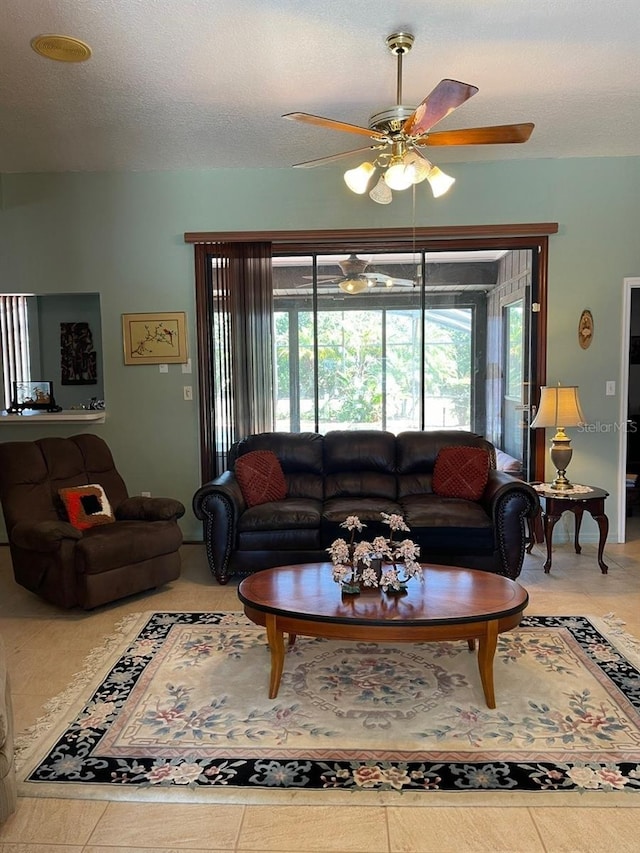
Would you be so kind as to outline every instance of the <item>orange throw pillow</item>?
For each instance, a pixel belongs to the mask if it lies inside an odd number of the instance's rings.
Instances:
[[[474,501],[479,500],[483,493],[488,479],[490,460],[489,454],[485,449],[466,446],[453,446],[440,449],[436,459],[433,476],[433,489],[436,494],[444,497],[461,498]]]
[[[235,463],[234,470],[247,506],[251,507],[268,502],[281,500],[285,498],[287,493],[285,478],[278,457],[271,451],[251,451],[238,458]]]
[[[94,484],[84,486],[64,488],[59,490],[59,494],[66,510],[69,522],[78,529],[83,530],[99,525],[113,523],[115,519],[113,512],[102,486]]]

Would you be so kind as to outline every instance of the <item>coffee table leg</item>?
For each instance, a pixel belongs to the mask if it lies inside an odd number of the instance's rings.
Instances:
[[[498,621],[488,621],[485,626],[485,633],[480,637],[478,655],[478,663],[481,680],[487,706],[492,709],[496,707],[493,674],[493,661],[497,645],[498,627]]]
[[[285,655],[284,632],[277,627],[277,621],[275,615],[266,614],[266,623],[267,637],[271,658],[271,667],[269,691],[269,698],[272,699],[277,696],[282,675]]]

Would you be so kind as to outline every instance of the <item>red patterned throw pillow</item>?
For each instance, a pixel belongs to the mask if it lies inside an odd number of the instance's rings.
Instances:
[[[436,459],[433,476],[433,489],[436,494],[445,497],[461,498],[469,500],[479,500],[483,493],[488,479],[490,460],[489,454],[485,449],[467,446],[452,446],[440,449]]]
[[[110,505],[102,486],[94,484],[84,486],[64,488],[59,490],[59,494],[66,510],[69,522],[75,527],[81,530],[88,529],[95,526],[113,523],[115,519]]]
[[[278,457],[271,451],[252,451],[243,455],[236,460],[234,470],[247,506],[250,507],[272,501],[283,500],[286,496],[286,482]]]

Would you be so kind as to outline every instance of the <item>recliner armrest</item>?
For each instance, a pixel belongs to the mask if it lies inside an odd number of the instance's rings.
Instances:
[[[185,507],[181,502],[172,498],[141,496],[137,495],[128,498],[119,505],[115,511],[116,520],[143,521],[157,521],[176,520],[185,514]]]
[[[42,522],[18,522],[12,529],[10,535],[11,542],[21,549],[45,552],[58,550],[62,541],[66,539],[82,539],[82,531],[67,522],[61,521],[44,521]]]

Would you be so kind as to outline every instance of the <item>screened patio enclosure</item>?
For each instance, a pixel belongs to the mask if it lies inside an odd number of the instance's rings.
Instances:
[[[525,476],[529,470],[529,399],[531,356],[531,312],[534,302],[534,253],[528,248],[472,251],[425,251],[377,253],[273,255],[274,391],[275,430],[326,432],[331,429],[385,429],[396,433],[403,430],[462,429],[480,433],[521,463]]]

